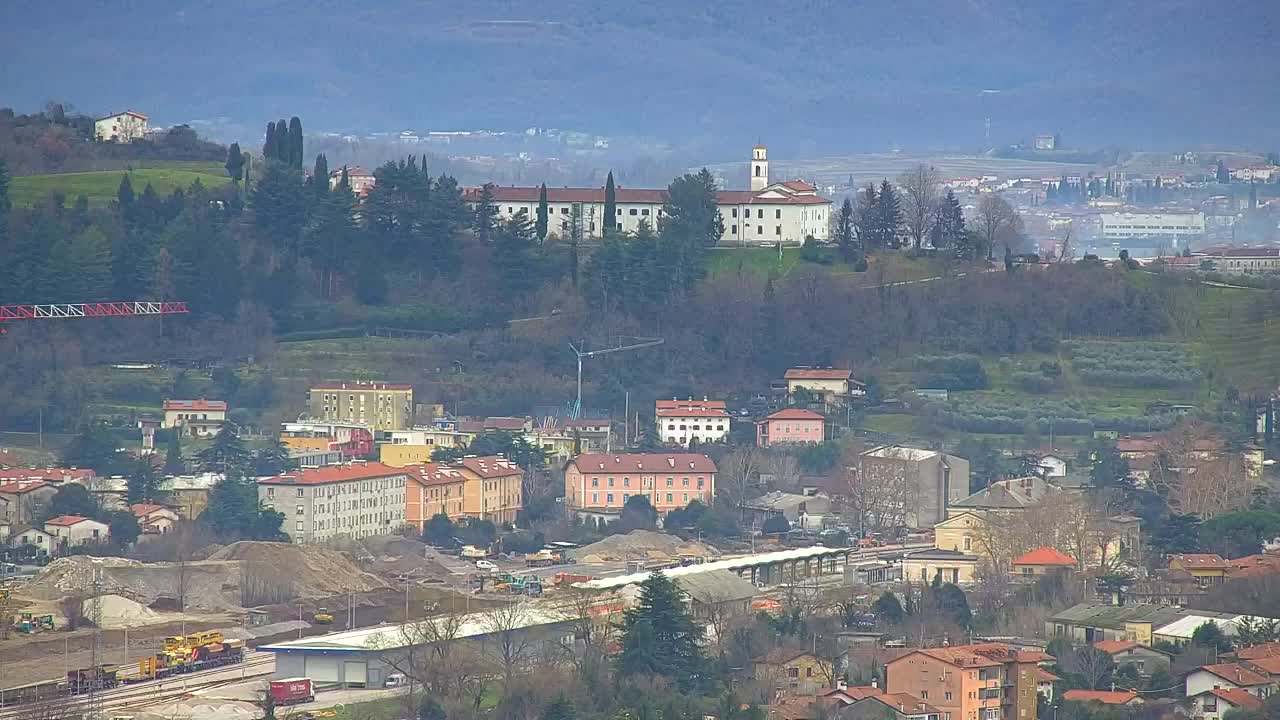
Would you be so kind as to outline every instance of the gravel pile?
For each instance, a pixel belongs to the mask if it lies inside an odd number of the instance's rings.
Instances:
[[[88,599],[83,605],[83,614],[92,620],[102,629],[114,629],[129,628],[166,621],[164,616],[139,603],[121,595],[110,594]]]
[[[227,546],[210,556],[210,561],[235,561],[269,569],[291,585],[295,597],[325,597],[337,594],[369,592],[391,588],[386,582],[371,574],[360,570],[344,553],[313,546],[268,542],[242,541]]]
[[[600,541],[572,551],[573,558],[579,562],[617,562],[631,560],[666,560],[688,553],[708,558],[719,555],[719,551],[712,547],[699,542],[687,542],[676,536],[646,530],[634,530],[628,533],[610,536]]]
[[[22,588],[21,594],[36,600],[55,601],[66,596],[118,595],[148,606],[162,599],[167,600],[164,604],[174,606],[184,587],[187,611],[225,612],[239,607],[240,563],[199,561],[181,565],[177,563],[146,563],[121,558],[74,556],[54,560]]]

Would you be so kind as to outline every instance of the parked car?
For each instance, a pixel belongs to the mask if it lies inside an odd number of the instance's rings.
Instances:
[[[407,686],[408,682],[407,677],[401,673],[392,673],[387,676],[384,685],[388,688],[393,688]]]
[[[496,564],[488,560],[483,559],[476,561],[475,566],[477,569],[489,572],[497,572],[498,568]]]

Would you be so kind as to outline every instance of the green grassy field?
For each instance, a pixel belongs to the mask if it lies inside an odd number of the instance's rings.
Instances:
[[[64,193],[69,205],[81,194],[88,197],[91,206],[101,206],[115,199],[121,178],[127,172],[122,170],[102,171],[11,177],[10,192],[12,202],[19,206],[28,206],[37,203],[54,191]],[[167,195],[177,188],[186,188],[198,180],[207,187],[218,187],[230,182],[224,170],[215,163],[177,161],[170,163],[154,163],[155,167],[136,167],[129,173],[135,192],[141,193],[149,182],[161,196]]]
[[[800,249],[796,247],[784,248],[780,260],[777,248],[731,248],[714,250],[709,253],[708,275],[714,277],[725,275],[752,275],[765,278],[770,275],[780,276],[784,275],[800,262]]]

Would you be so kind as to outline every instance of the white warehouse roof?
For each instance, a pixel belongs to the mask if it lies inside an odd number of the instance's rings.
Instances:
[[[667,577],[676,578],[719,570],[736,570],[788,561],[802,560],[848,552],[852,548],[829,548],[822,546],[811,547],[753,555],[661,570]],[[640,583],[649,578],[652,573],[647,571],[575,583],[575,587],[601,590],[614,589]]]

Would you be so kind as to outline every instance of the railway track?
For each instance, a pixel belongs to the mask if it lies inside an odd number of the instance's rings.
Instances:
[[[273,654],[253,652],[247,655],[244,662],[197,672],[131,684],[98,691],[97,696],[103,709],[137,708],[151,706],[184,698],[197,690],[204,690],[234,684],[246,679],[269,674],[274,671],[275,659]],[[85,705],[89,700],[87,693],[22,704],[0,710],[0,720],[19,720],[30,716],[41,717],[43,709],[78,707]]]

